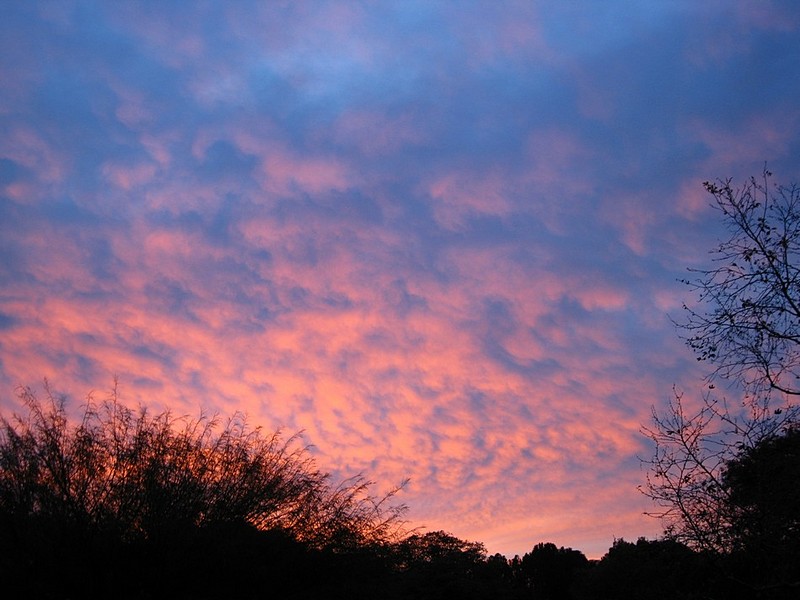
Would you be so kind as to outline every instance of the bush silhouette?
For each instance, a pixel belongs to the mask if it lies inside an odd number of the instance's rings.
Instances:
[[[118,402],[116,391],[103,403],[86,402],[81,419],[73,424],[68,417],[64,399],[55,397],[46,385],[47,401],[41,402],[30,388],[20,388],[19,396],[29,410],[26,417],[0,418],[0,576],[17,592],[39,597],[112,596],[222,597],[236,588],[238,597],[247,597],[267,580],[273,593],[279,581],[302,580],[297,571],[332,554],[354,553],[368,547],[386,545],[400,537],[404,507],[390,504],[395,490],[380,499],[370,495],[370,483],[359,476],[336,486],[319,470],[298,436],[266,435],[237,415],[222,424],[215,418],[175,418],[168,412],[151,416],[145,408],[135,412]],[[204,576],[217,572],[217,580]]]

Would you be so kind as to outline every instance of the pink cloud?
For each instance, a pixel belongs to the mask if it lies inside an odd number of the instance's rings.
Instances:
[[[153,159],[163,168],[168,167],[172,159],[169,147],[171,140],[168,138],[172,137],[170,134],[157,136],[153,135],[143,134],[140,139],[141,142]]]
[[[711,197],[703,187],[702,183],[699,179],[684,182],[676,195],[676,211],[685,219],[695,221],[708,215],[710,206]]]
[[[337,350],[359,344],[359,321],[370,315],[353,315],[350,320],[301,318],[281,334],[269,335],[270,344],[256,336],[239,336],[234,340],[222,338],[225,319],[204,318],[202,326],[137,309],[120,314],[114,328],[119,331],[121,322],[128,323],[126,331],[145,334],[141,342],[151,347],[163,345],[183,360],[177,367],[178,380],[166,384],[165,394],[183,398],[182,410],[191,410],[191,384],[180,375],[200,370],[207,374],[205,399],[213,398],[216,407],[243,409],[260,422],[276,422],[306,429],[308,438],[318,445],[326,463],[344,471],[370,467],[370,475],[384,481],[396,481],[405,476],[412,476],[413,488],[448,505],[452,528],[466,536],[471,533],[469,517],[491,492],[487,489],[463,494],[465,482],[475,473],[487,486],[499,480],[501,471],[518,466],[520,452],[530,446],[529,423],[518,424],[495,413],[492,419],[498,419],[486,451],[477,455],[471,439],[485,424],[482,418],[464,407],[459,395],[445,391],[457,381],[471,380],[480,387],[499,383],[498,375],[488,365],[474,373],[467,357],[449,358],[460,345],[454,343],[450,349],[425,341],[414,357],[418,368],[425,368],[423,378],[431,387],[438,388],[437,413],[411,389],[400,387],[389,412],[392,431],[378,421],[369,421],[370,403],[363,393],[371,388],[384,393],[383,385],[374,383],[375,372],[383,370],[388,357],[363,363],[355,361],[350,378],[342,378],[335,363]],[[534,450],[539,469],[548,464],[548,481],[560,481],[564,456],[598,447],[597,433],[587,427],[567,427],[541,438]],[[104,361],[121,369],[126,396],[140,396],[125,379],[128,373],[169,382],[170,375],[160,364],[136,359],[126,364],[123,356],[107,355]],[[75,328],[97,330],[110,315],[99,314],[96,322],[80,327],[80,311],[71,311],[59,319]],[[276,355],[291,353],[298,363],[307,365],[311,378],[281,367]],[[414,513],[422,522],[440,523],[440,505]],[[247,371],[251,376],[240,377],[242,356],[248,356],[248,364],[272,365],[259,377],[251,366]],[[531,402],[548,390],[534,390],[518,381],[519,392],[529,394]],[[506,513],[495,504],[490,511],[494,522],[501,527]],[[523,490],[503,494],[512,505],[522,500]],[[524,531],[545,534],[556,529],[539,524]],[[308,410],[296,406],[297,397],[311,398]],[[432,446],[427,431],[442,437],[440,442]],[[439,421],[436,414],[450,414],[453,420],[448,423]],[[482,467],[472,462],[482,456],[492,461]],[[440,321],[443,334],[457,332]],[[570,411],[570,399],[563,399],[563,410]],[[575,447],[575,437],[586,441]],[[261,393],[254,394],[255,386],[261,386]],[[86,348],[74,349],[92,355]],[[189,385],[179,393],[176,387]],[[409,366],[399,361],[401,370]]]
[[[637,451],[636,430],[649,409],[644,403],[630,415],[626,410],[659,386],[645,375],[631,373],[630,380],[603,371],[626,361],[627,354],[617,335],[606,328],[559,321],[559,303],[571,297],[587,311],[613,313],[626,307],[627,295],[595,280],[517,266],[503,247],[452,251],[442,256],[440,267],[453,276],[446,282],[408,272],[405,292],[423,300],[417,307],[399,312],[385,292],[403,271],[372,271],[370,263],[390,260],[404,240],[395,233],[328,222],[311,216],[302,222],[279,222],[261,215],[240,224],[243,244],[271,248],[272,260],[254,268],[278,289],[274,301],[259,286],[222,271],[196,269],[194,265],[214,265],[230,257],[230,249],[208,245],[198,233],[151,229],[135,222],[128,234],[113,239],[112,249],[128,266],[121,275],[124,303],[53,298],[40,307],[40,320],[4,343],[19,343],[18,359],[6,368],[35,382],[44,373],[80,398],[88,391],[79,364],[62,364],[60,355],[36,347],[63,348],[94,363],[93,379],[119,375],[126,401],[166,402],[178,413],[196,414],[198,410],[246,411],[254,423],[306,431],[306,440],[315,444],[322,466],[342,475],[364,472],[387,485],[411,476],[413,483],[404,496],[416,522],[449,529],[466,538],[480,539],[501,550],[554,537],[577,546],[575,524],[609,546],[608,524],[589,523],[591,511],[606,510],[613,520],[615,501],[636,493],[629,481],[603,482],[612,500],[601,499],[590,475]],[[251,307],[219,294],[230,282],[251,296],[291,308],[249,330],[238,325],[252,321]],[[547,378],[531,378],[488,357],[482,342],[491,335],[520,365],[552,360],[558,369]],[[93,286],[79,256],[66,253],[61,263],[43,263],[41,277],[67,276],[76,289]],[[481,323],[486,298],[502,299],[516,325],[503,335]],[[191,294],[179,311],[149,290],[160,281],[173,282]],[[297,260],[295,246],[312,233],[320,251],[314,266]],[[638,520],[620,522],[616,535],[642,534]],[[580,486],[591,500],[586,508],[565,508],[579,503],[572,490]],[[185,189],[186,203],[203,197],[208,191]],[[294,305],[289,289],[304,288],[305,301]],[[337,293],[349,301],[339,307],[323,301]],[[532,519],[523,506],[540,516]]]
[[[655,206],[649,202],[643,202],[640,197],[621,192],[609,195],[607,200],[601,208],[600,216],[605,224],[618,231],[624,244],[634,253],[639,256],[647,256],[650,252],[653,239],[652,229],[659,221],[659,215],[656,211]],[[668,202],[662,202],[657,209],[662,213],[670,208]]]
[[[717,173],[723,170],[740,169],[744,166],[755,171],[748,174],[757,174],[765,160],[778,160],[786,157],[795,138],[793,133],[800,120],[800,111],[793,107],[778,114],[762,114],[750,118],[733,129],[725,129],[697,121],[689,123],[687,129],[692,138],[705,144],[712,153],[701,168],[700,173]]]
[[[549,128],[541,131],[534,131],[530,134],[526,150],[526,155],[529,167],[520,175],[519,187],[528,191],[528,204],[519,208],[534,212],[551,231],[564,234],[571,230],[571,220],[586,210],[582,200],[591,196],[594,191],[594,184],[584,175],[585,165],[591,164],[595,152],[573,134],[554,128]]]
[[[174,68],[189,67],[207,55],[207,48],[201,33],[205,10],[173,12],[171,15],[153,12],[135,4],[118,6],[116,11],[109,11],[108,18],[123,29],[134,33],[140,42],[145,44],[148,49],[153,51],[152,55]],[[176,26],[175,20],[181,19],[181,27]]]
[[[385,156],[411,146],[418,146],[430,141],[430,134],[421,129],[414,115],[409,113],[395,117],[376,112],[346,112],[339,117],[333,128],[333,138],[337,144],[346,147],[355,146],[363,156]]]
[[[343,161],[334,156],[299,154],[289,149],[276,140],[264,139],[243,131],[238,131],[232,136],[236,146],[246,153],[259,156],[261,164],[258,180],[263,190],[272,194],[283,195],[291,195],[298,191],[313,194],[325,193],[330,191],[347,189],[357,181],[355,175]]]
[[[154,108],[148,100],[144,92],[135,89],[121,82],[117,76],[113,75],[108,75],[109,83],[112,88],[117,94],[119,104],[115,111],[116,117],[126,126],[132,129],[137,130],[143,126],[152,122],[156,116],[156,112]]]
[[[49,144],[41,134],[29,127],[20,125],[12,127],[10,132],[0,138],[0,154],[26,167],[37,174],[39,181],[48,184],[56,184],[62,181],[70,166],[66,158]],[[33,202],[36,197],[31,197],[28,201]]]
[[[156,166],[151,163],[140,163],[132,165],[125,165],[106,162],[101,169],[103,174],[111,183],[127,192],[136,187],[140,187],[149,183],[152,181],[157,172]]]
[[[731,57],[745,56],[752,50],[754,41],[753,31],[767,31],[771,35],[795,31],[800,23],[800,18],[791,3],[782,3],[771,0],[744,0],[733,5],[723,3],[707,3],[694,16],[704,31],[709,31],[710,35],[699,35],[692,38],[685,52],[686,59],[692,63],[705,68],[713,69],[725,64]],[[719,22],[719,4],[733,17],[725,20],[724,27]]]
[[[579,289],[575,295],[582,306],[588,311],[600,310],[617,311],[625,309],[628,305],[629,301],[629,297],[628,292],[608,283],[600,281],[590,283],[585,289]]]
[[[647,122],[660,134],[629,148],[612,147],[615,93],[581,56],[592,42],[555,52],[544,14],[527,3],[509,4],[509,11],[431,11],[409,16],[438,26],[404,33],[402,22],[378,35],[367,4],[266,4],[246,12],[203,5],[183,22],[183,10],[156,16],[129,4],[114,13],[108,30],[126,30],[125,47],[142,53],[140,67],[174,80],[176,99],[109,67],[86,72],[92,127],[110,126],[136,158],[125,159],[121,147],[98,167],[90,156],[64,154],[47,125],[37,128],[14,116],[0,153],[36,175],[27,181],[11,166],[5,191],[19,212],[19,229],[7,226],[10,282],[0,296],[2,384],[33,383],[45,375],[76,399],[119,376],[123,399],[188,414],[245,411],[253,424],[304,431],[322,467],[339,477],[361,472],[387,486],[411,476],[404,496],[416,523],[486,542],[490,551],[523,552],[539,541],[552,540],[599,556],[616,537],[656,534],[659,523],[640,517],[647,504],[635,491],[643,475],[630,461],[648,451],[637,429],[668,394],[671,380],[692,382],[699,373],[664,315],[680,309],[682,295],[672,281],[677,264],[696,264],[709,236],[702,190],[694,190],[696,175],[791,152],[797,112],[747,118],[735,134],[700,117],[674,132],[671,122]],[[712,152],[706,163],[652,184],[640,164],[606,177],[620,162],[605,153],[646,151],[657,157],[697,142]],[[501,151],[490,157],[484,148],[453,148],[459,133],[444,114],[453,108],[467,113],[492,107],[466,127],[506,123],[509,129],[486,133]],[[575,96],[577,104],[529,115],[517,103]],[[428,64],[413,49],[398,56],[400,39],[457,56]],[[272,111],[261,77],[272,77],[293,103]],[[352,218],[335,203],[364,198],[374,212]],[[0,111],[19,105],[37,80],[33,75],[18,85]],[[65,194],[82,209],[39,216]],[[495,67],[509,68],[509,90],[494,89]],[[625,59],[612,46],[632,39],[601,39],[610,58]],[[75,32],[69,10],[49,21]],[[208,10],[222,30],[204,36]],[[506,101],[521,123],[505,120]],[[73,212],[93,225],[75,225]],[[590,25],[582,15],[575,31]]]
[[[460,173],[449,173],[429,183],[428,192],[433,202],[433,212],[438,223],[444,227],[457,230],[464,224],[464,220],[474,215],[508,215],[511,207],[504,193],[504,177],[498,173],[484,174],[476,178],[474,174]]]

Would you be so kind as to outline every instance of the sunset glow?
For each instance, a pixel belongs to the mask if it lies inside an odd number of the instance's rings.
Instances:
[[[688,268],[707,265],[708,252],[725,233],[702,188],[702,181],[759,174],[767,161],[779,182],[800,181],[800,6],[790,2],[308,2],[3,2],[0,13],[0,409],[20,412],[16,386],[41,387],[44,378],[78,404],[90,393],[102,400],[117,377],[122,400],[188,414],[244,412],[253,426],[303,432],[321,467],[338,479],[362,473],[382,491],[411,478],[402,495],[411,523],[485,543],[489,553],[522,554],[544,540],[600,557],[615,539],[658,535],[661,524],[642,513],[652,507],[636,489],[645,479],[639,459],[652,451],[639,429],[678,386],[690,395],[702,393],[704,372],[670,323],[693,298],[678,281]]]

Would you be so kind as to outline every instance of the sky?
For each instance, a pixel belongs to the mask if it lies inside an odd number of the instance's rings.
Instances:
[[[778,182],[800,181],[800,4],[789,1],[537,1],[35,2],[8,0],[0,9],[0,410],[20,412],[18,385],[41,389],[45,378],[77,406],[90,393],[103,400],[117,379],[122,401],[184,415],[245,413],[253,426],[303,433],[319,465],[336,480],[363,472],[378,493],[410,478],[400,497],[412,525],[444,530],[511,557],[547,540],[599,558],[617,538],[655,537],[661,523],[643,514],[654,507],[638,492],[652,448],[639,429],[671,399],[673,384],[699,398],[705,374],[671,322],[692,298],[679,281],[689,267],[704,267],[724,231],[701,182],[731,177],[738,182],[769,167]]]

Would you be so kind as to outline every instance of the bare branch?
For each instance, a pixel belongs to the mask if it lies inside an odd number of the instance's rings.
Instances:
[[[685,306],[686,320],[677,323],[686,333],[685,340],[701,361],[708,361],[714,366],[710,377],[719,377],[739,382],[749,394],[758,395],[774,390],[784,395],[800,394],[800,225],[800,189],[795,187],[770,186],[771,173],[765,170],[762,183],[753,178],[737,189],[733,187],[730,179],[716,182],[705,182],[705,188],[713,197],[713,206],[721,212],[730,237],[713,251],[714,268],[706,270],[690,270],[697,278],[684,281],[697,295],[700,308]]]

